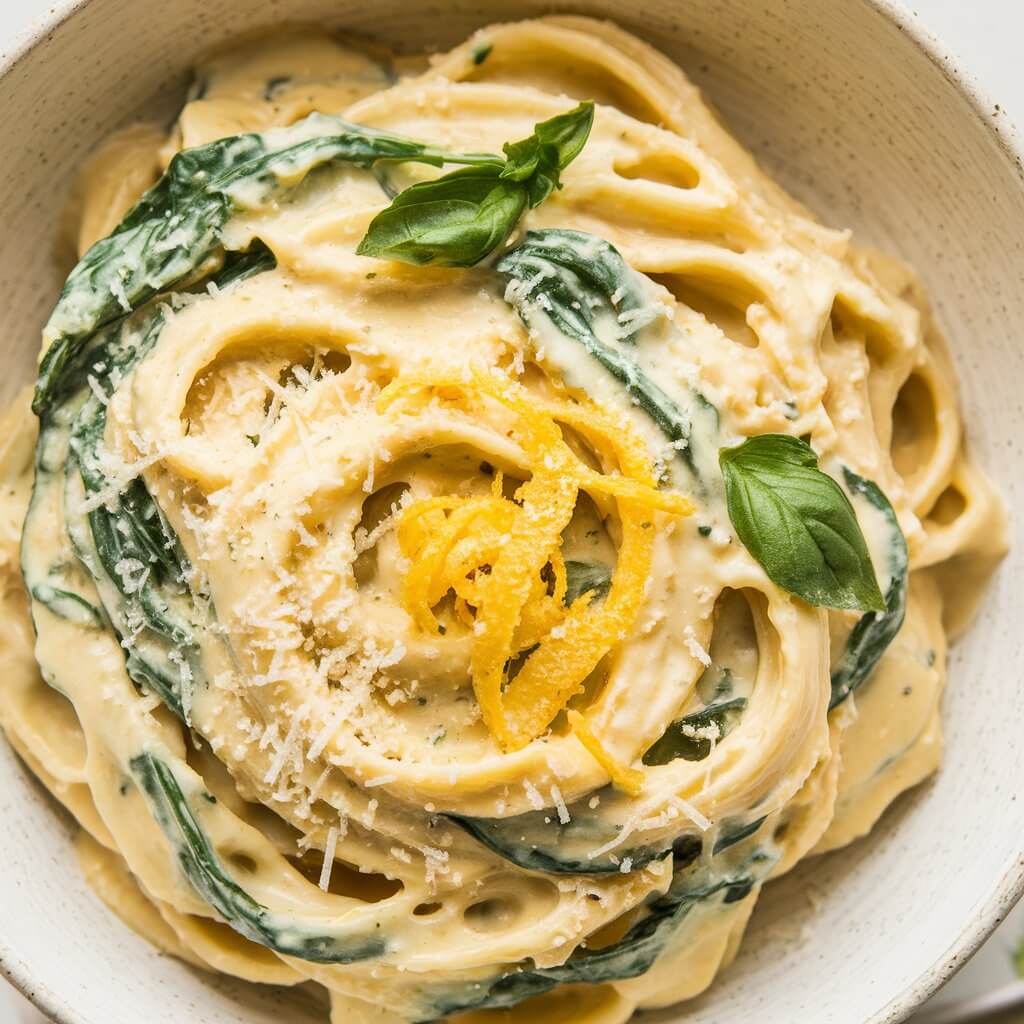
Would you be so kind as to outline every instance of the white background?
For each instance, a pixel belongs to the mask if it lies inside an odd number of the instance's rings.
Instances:
[[[1024,0],[902,0],[902,4],[934,35],[941,40],[994,103],[999,103],[1009,120],[1024,127],[1024,63],[1020,41],[1024,35]],[[1024,907],[1023,903],[1009,923],[996,934],[985,949],[940,998],[943,1003],[1009,980],[1009,950],[1024,933]],[[0,54],[7,53],[34,21],[47,13],[50,6],[47,0],[0,0]],[[12,992],[7,992],[0,980],[0,1024],[44,1024],[41,1018]],[[1018,1024],[1024,1024],[1023,1010]]]

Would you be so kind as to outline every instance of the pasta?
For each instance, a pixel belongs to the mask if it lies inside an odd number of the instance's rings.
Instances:
[[[135,930],[195,967],[275,986],[315,982],[330,995],[332,1021],[535,1020],[609,1024],[698,995],[733,956],[762,886],[803,858],[863,837],[896,796],[937,769],[947,640],[1005,549],[1003,504],[965,453],[952,364],[913,272],[813,220],[730,137],[680,70],[646,45],[606,23],[563,16],[489,27],[431,61],[392,62],[310,29],[288,30],[208,59],[171,133],[136,125],[103,144],[86,163],[69,208],[67,233],[80,255],[46,330],[39,382],[8,411],[0,440],[0,721],[13,747],[82,827],[76,847],[95,891]]]

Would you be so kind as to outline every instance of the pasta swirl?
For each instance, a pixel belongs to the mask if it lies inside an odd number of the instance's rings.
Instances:
[[[947,631],[967,618],[950,604],[952,573],[983,584],[1005,549],[1001,501],[965,453],[951,361],[912,272],[819,224],[767,177],[726,132],[676,66],[618,28],[580,18],[551,18],[484,28],[459,48],[401,72],[312,30],[289,30],[208,60],[170,136],[135,126],[89,158],[69,216],[81,255],[48,326],[38,388],[13,404],[0,437],[0,722],[15,749],[81,826],[78,848],[90,883],[131,926],[189,964],[259,983],[323,985],[334,1021],[541,1020],[623,1024],[634,1012],[697,996],[733,956],[763,884],[805,857],[863,836],[895,797],[937,767]],[[849,517],[878,586],[874,606],[842,611],[810,604],[779,586],[737,531],[718,453],[761,435],[784,436]],[[476,193],[441,211],[494,217],[492,195],[511,196],[510,238],[472,226],[494,253],[470,268],[378,261],[356,253],[373,220],[409,187],[429,183],[452,165]],[[530,132],[566,114],[567,96],[594,120],[561,146]]]

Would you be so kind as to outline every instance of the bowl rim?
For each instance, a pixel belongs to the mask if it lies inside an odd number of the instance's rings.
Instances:
[[[1001,106],[995,103],[987,89],[939,37],[927,28],[919,15],[899,0],[858,0],[863,5],[894,25],[929,61],[965,100],[1009,163],[1024,188],[1024,138]],[[1024,844],[957,938],[911,985],[891,999],[866,1024],[895,1024],[906,1019],[966,964],[1024,894]],[[0,932],[0,975],[54,1024],[91,1024],[63,996],[34,980],[28,967]],[[15,34],[9,49],[0,49],[0,85],[22,61],[49,39],[55,30],[76,18],[93,0],[56,0],[49,9]]]

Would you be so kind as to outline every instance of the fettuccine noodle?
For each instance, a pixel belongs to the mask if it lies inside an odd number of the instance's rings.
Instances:
[[[953,368],[913,273],[817,222],[773,183],[727,133],[680,70],[643,43],[603,22],[556,17],[484,28],[455,51],[398,68],[311,30],[287,30],[207,60],[172,133],[135,125],[103,144],[85,164],[67,218],[79,255],[112,231],[176,153],[235,135],[269,149],[322,139],[333,116],[457,153],[494,153],[582,99],[598,104],[590,138],[549,200],[528,212],[499,258],[470,269],[416,267],[354,254],[368,224],[397,190],[438,173],[427,166],[299,159],[226,188],[230,208],[188,276],[133,300],[127,271],[107,289],[121,305],[56,374],[37,428],[26,393],[8,412],[0,438],[0,720],[14,748],[82,827],[77,849],[95,891],[141,935],[196,967],[266,984],[324,986],[335,1023],[459,1019],[623,1024],[634,1012],[697,996],[733,956],[762,885],[803,858],[864,836],[895,797],[936,770],[947,640],[1004,550],[1004,508],[964,450]],[[854,506],[888,610],[883,617],[815,608],[779,588],[737,537],[726,509],[718,449],[766,432],[806,438]],[[569,335],[515,257],[527,229],[584,265],[622,266],[611,296],[578,295],[562,313],[607,307],[594,331],[687,422],[687,439],[668,440],[642,399]],[[78,333],[93,295],[70,282],[44,344]],[[183,206],[146,259],[195,257]],[[582,278],[555,268],[546,283],[575,287]]]

